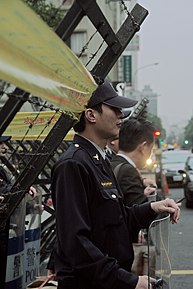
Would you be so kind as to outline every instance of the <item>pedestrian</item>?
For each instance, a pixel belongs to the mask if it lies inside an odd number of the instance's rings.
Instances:
[[[22,228],[24,227],[20,224],[23,224],[24,220],[25,219],[20,217],[25,213],[30,214],[28,213],[35,210],[39,210],[40,205],[36,205],[35,201],[34,201],[37,195],[37,193],[36,189],[32,186],[31,185],[28,192],[27,197],[23,199],[19,206],[18,206],[14,212],[11,217],[11,222],[14,223],[18,223],[17,228],[15,225],[14,227],[17,235],[23,233]],[[10,191],[13,185],[13,182],[11,177],[3,164],[2,159],[7,156],[6,155],[8,150],[7,144],[8,142],[11,138],[11,136],[0,136],[0,205],[3,202],[5,194],[11,193],[10,192]],[[33,203],[29,202],[27,201],[33,201]]]
[[[0,165],[0,194],[2,197],[3,199],[3,194],[7,192],[11,187],[11,180],[8,174],[3,166],[4,165]],[[7,147],[6,143],[11,139],[11,136],[0,136],[0,159],[6,155],[7,151]]]
[[[132,206],[135,204],[141,204],[149,201],[149,197],[156,194],[156,186],[155,181],[142,178],[140,170],[144,168],[146,161],[151,155],[154,144],[154,128],[151,122],[144,119],[128,119],[127,121],[123,122],[119,133],[119,149],[117,154],[112,158],[111,163],[113,170],[124,197],[124,204],[128,206]],[[151,268],[151,277],[155,271],[155,251],[153,246],[149,247],[149,253],[148,255],[147,239],[146,241],[147,230],[142,230],[133,238],[134,260],[131,271],[141,275],[148,273],[148,257],[149,259],[149,268]]]
[[[155,181],[143,178],[140,172],[145,166],[147,160],[151,155],[154,144],[154,128],[151,122],[143,119],[139,120],[134,119],[130,119],[124,122],[123,121],[119,134],[119,149],[117,154],[112,158],[111,163],[113,169],[122,192],[124,195],[124,201],[125,205],[130,206],[137,204],[141,204],[148,201],[148,196],[156,193],[156,186]]]
[[[158,213],[165,212],[171,213],[171,219],[175,224],[179,217],[179,208],[172,199],[158,202],[147,203],[130,208],[124,207],[122,194],[118,187],[109,163],[105,158],[104,150],[108,139],[118,135],[121,124],[122,113],[121,109],[135,105],[136,101],[118,95],[109,82],[105,81],[96,90],[92,95],[79,121],[74,127],[76,133],[72,144],[55,165],[52,171],[52,179],[51,183],[52,197],[56,215],[56,246],[54,254],[55,270],[58,283],[58,289],[111,289],[115,288],[124,289],[148,289],[148,276],[137,276],[130,272],[133,259],[132,234],[149,225]]]
[[[4,276],[5,281],[8,285],[9,281],[14,287],[14,281],[20,280],[19,274],[10,281],[11,276],[9,273],[15,265],[15,260],[13,252],[18,252],[18,258],[20,258],[20,252],[21,248],[24,248],[25,238],[24,239],[25,222],[26,202],[24,198],[21,203],[16,208],[9,219],[5,216],[6,219],[5,226],[0,232],[0,245],[1,265],[0,263],[1,276]],[[7,144],[11,137],[12,136],[4,136],[0,135],[0,207],[4,208],[4,201],[6,204],[6,206],[9,206],[9,202],[11,202],[9,195],[12,187],[12,180],[10,176],[3,163],[3,158],[5,158],[8,150]],[[30,187],[28,193],[32,198],[36,198],[36,190],[34,187]],[[23,268],[22,269],[22,264],[19,263],[17,269],[22,272]],[[6,272],[6,263],[8,269]],[[1,281],[4,282],[3,278]],[[14,248],[12,247],[14,243]]]
[[[12,186],[12,182],[10,177],[8,174],[8,173],[2,163],[0,166],[0,194],[2,197],[3,199],[3,194],[4,194],[8,193]],[[7,143],[11,138],[11,136],[2,136],[1,134],[0,139],[0,160],[4,157],[6,157],[7,149],[8,151]],[[28,194],[34,198],[36,197],[36,190],[35,188],[31,186],[29,190]]]

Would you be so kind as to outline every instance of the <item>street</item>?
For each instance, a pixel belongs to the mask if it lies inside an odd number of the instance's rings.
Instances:
[[[172,285],[171,289],[193,289],[193,235],[192,231],[193,231],[192,221],[193,215],[193,209],[185,209],[185,204],[183,201],[181,209],[181,217],[179,223],[176,225],[171,225],[170,236],[170,252],[172,271],[172,279],[171,283]],[[175,200],[179,199],[183,197],[183,188],[177,189],[170,189],[170,193],[169,197],[173,198]]]

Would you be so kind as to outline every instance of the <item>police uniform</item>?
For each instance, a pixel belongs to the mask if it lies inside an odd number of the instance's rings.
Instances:
[[[6,171],[3,167],[4,166],[0,166],[0,195],[3,194],[7,193],[11,187],[11,181]],[[3,143],[5,143],[11,139],[11,136],[4,136],[0,135],[0,144]],[[4,154],[6,153],[6,149],[4,147]]]
[[[0,168],[0,195],[7,193],[8,191],[11,187],[11,181],[7,174],[5,170],[1,165]]]
[[[81,289],[114,289],[131,289],[135,288],[138,281],[138,276],[130,272],[133,259],[132,234],[137,232],[142,228],[146,228],[156,216],[149,203],[129,208],[123,206],[123,198],[112,172],[111,168],[94,145],[88,140],[76,134],[73,143],[66,152],[55,165],[52,172],[52,196],[56,213],[56,226],[57,238],[54,259],[55,257],[55,269],[59,283],[58,288]]]

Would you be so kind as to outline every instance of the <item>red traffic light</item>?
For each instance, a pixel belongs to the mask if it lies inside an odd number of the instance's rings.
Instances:
[[[160,130],[155,130],[154,133],[154,137],[160,137],[161,135],[161,134]]]

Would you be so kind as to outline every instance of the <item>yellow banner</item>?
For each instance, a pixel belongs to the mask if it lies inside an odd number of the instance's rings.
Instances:
[[[50,111],[45,111],[41,112],[18,112],[15,116],[13,120],[7,128],[3,135],[12,136],[12,139],[19,140],[35,140],[37,139],[42,140],[45,138],[59,118],[61,114],[59,112],[55,113]],[[74,130],[73,129],[68,132],[68,133],[65,138],[65,140],[72,140],[74,134]]]
[[[0,0],[0,79],[11,83],[24,90],[47,100],[65,111],[79,112],[83,110],[86,103],[97,86],[91,75],[76,56],[61,39],[57,36],[55,32],[51,30],[43,20],[38,16],[24,3],[19,0]]]

